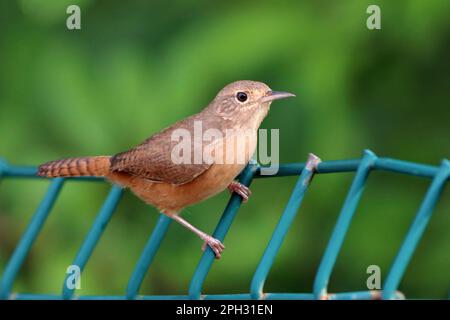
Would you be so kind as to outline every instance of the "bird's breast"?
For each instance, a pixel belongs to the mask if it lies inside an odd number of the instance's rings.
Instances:
[[[257,143],[257,137],[256,132],[247,132],[245,136],[229,135],[215,142],[213,147],[210,150],[204,149],[204,156],[208,151],[212,157],[221,156],[221,161],[217,157],[214,162],[207,170],[191,181],[187,183],[179,185],[167,183],[156,183],[142,177],[136,176],[121,177],[121,181],[118,181],[118,177],[113,176],[111,180],[130,188],[135,194],[146,202],[154,206],[166,214],[176,214],[186,207],[203,201],[225,190],[228,186],[245,167],[255,151]]]

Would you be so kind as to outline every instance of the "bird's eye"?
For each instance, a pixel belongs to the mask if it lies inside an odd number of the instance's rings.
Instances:
[[[239,102],[243,102],[247,101],[248,98],[246,93],[244,92],[238,92],[236,96],[236,97]]]

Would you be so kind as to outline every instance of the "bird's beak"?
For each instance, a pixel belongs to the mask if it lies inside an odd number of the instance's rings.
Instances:
[[[295,94],[289,93],[290,92],[272,91],[268,91],[265,96],[260,100],[263,102],[269,102],[275,100],[282,99],[290,97],[295,97]]]

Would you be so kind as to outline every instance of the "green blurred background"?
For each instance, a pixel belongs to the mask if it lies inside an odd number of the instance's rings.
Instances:
[[[262,128],[280,128],[280,162],[304,162],[309,151],[326,160],[358,158],[367,147],[379,155],[435,165],[450,154],[450,117],[449,104],[450,2],[446,0],[362,1],[151,1],[78,1],[22,0],[0,2],[0,156],[17,165],[37,165],[45,161],[71,156],[111,154],[128,149],[165,126],[202,109],[226,83],[242,79],[262,80],[274,89],[296,92],[297,98],[275,103]],[[383,281],[431,180],[390,173],[375,172],[371,175],[329,284],[330,293],[366,289],[366,266],[374,264],[381,266]],[[109,189],[107,184],[71,182],[67,184],[25,263],[15,284],[14,292],[60,293],[66,272]],[[343,173],[317,176],[285,241],[265,286],[266,292],[311,292],[314,276],[353,175]],[[225,241],[227,247],[222,259],[214,264],[205,284],[204,293],[227,293],[248,292],[250,280],[293,187],[296,177],[258,180],[252,184],[253,198],[242,207]],[[78,294],[123,294],[129,277],[158,216],[157,212],[127,192],[85,270]],[[446,298],[450,284],[450,191],[448,185],[401,284],[401,290],[410,298]],[[189,282],[201,254],[199,238],[173,223],[141,288],[140,294],[182,294],[187,292]],[[48,180],[7,180],[0,183],[0,273],[48,186]],[[203,231],[212,232],[229,197],[225,193],[188,209],[184,216]],[[69,4],[80,4],[82,30],[69,32],[66,27],[66,9]],[[381,8],[382,30],[368,30],[366,7],[377,3]]]

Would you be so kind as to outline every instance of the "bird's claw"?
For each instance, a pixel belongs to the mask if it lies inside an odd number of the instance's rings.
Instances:
[[[202,245],[202,249],[203,251],[206,250],[206,246],[208,245],[213,251],[215,254],[216,259],[220,259],[221,257],[221,253],[225,248],[225,246],[218,240],[208,235],[204,239],[204,244]]]
[[[241,196],[243,200],[243,202],[247,202],[251,194],[252,194],[250,189],[246,186],[236,181],[233,181],[228,187],[229,191],[233,193],[234,192]]]

